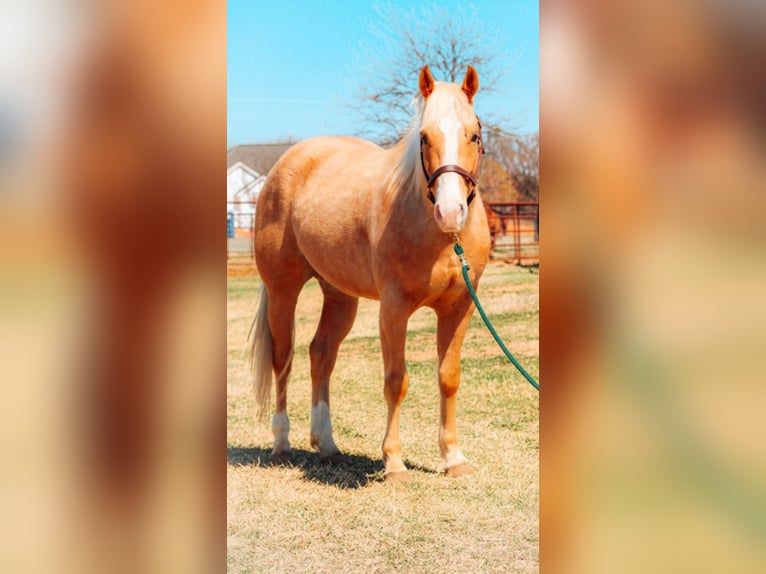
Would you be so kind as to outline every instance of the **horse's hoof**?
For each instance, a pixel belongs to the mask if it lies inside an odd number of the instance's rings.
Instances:
[[[269,460],[272,465],[283,465],[291,463],[292,459],[292,451],[283,451],[285,452],[272,453]]]
[[[327,455],[322,455],[320,452],[320,461],[328,464],[335,465],[340,464],[343,460],[343,456],[341,452],[338,451]]]
[[[474,473],[473,467],[469,463],[465,462],[445,469],[447,475],[453,478],[457,478],[470,475]]]
[[[385,479],[386,483],[391,484],[403,484],[409,482],[410,478],[408,471],[400,471],[390,472],[385,474]]]

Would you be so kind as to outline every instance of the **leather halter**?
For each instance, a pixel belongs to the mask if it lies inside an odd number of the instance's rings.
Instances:
[[[458,165],[452,164],[445,164],[436,169],[433,173],[429,175],[425,166],[423,152],[421,143],[420,157],[422,169],[427,181],[428,199],[435,204],[435,197],[432,190],[438,177],[444,173],[451,172],[461,175],[471,187],[471,192],[466,199],[467,206],[471,204],[476,195],[477,180],[481,157],[485,153],[481,136],[481,122],[477,115],[477,119],[479,126],[479,137],[478,141],[479,151],[479,158],[477,162],[476,176]]]

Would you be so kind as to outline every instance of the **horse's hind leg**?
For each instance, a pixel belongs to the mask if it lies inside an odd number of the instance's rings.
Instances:
[[[310,437],[311,445],[319,450],[320,458],[336,458],[341,454],[333,439],[329,407],[329,387],[330,377],[336,361],[339,347],[353,325],[358,306],[358,299],[345,294],[320,279],[320,284],[324,294],[324,303],[317,331],[310,346],[312,389],[311,432]]]
[[[286,392],[288,379],[291,371],[293,356],[294,334],[294,318],[296,304],[303,282],[298,280],[292,283],[290,288],[270,289],[269,296],[268,318],[272,336],[272,365],[275,377],[276,399],[275,413],[272,420],[272,429],[274,436],[274,445],[271,457],[272,462],[281,462],[287,460],[291,457],[291,449],[289,441],[289,421],[287,415]]]

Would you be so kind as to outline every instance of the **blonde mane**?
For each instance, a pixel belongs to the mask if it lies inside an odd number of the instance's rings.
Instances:
[[[419,177],[421,169],[420,150],[420,131],[437,125],[440,119],[454,112],[462,122],[469,123],[474,117],[473,108],[458,85],[444,82],[436,82],[434,92],[426,99],[419,94],[412,100],[410,107],[415,109],[415,113],[407,130],[400,141],[391,148],[397,158],[390,173],[388,189],[391,190],[400,188],[407,191],[422,192],[423,178]]]

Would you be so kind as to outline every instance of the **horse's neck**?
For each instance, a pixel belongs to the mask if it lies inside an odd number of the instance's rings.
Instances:
[[[419,153],[418,139],[412,140],[417,134],[409,133],[386,152],[391,155],[390,164],[394,170],[390,179],[389,193],[406,196],[415,199],[425,192]]]
[[[418,153],[413,157],[412,143],[404,139],[385,152],[391,154],[388,159],[393,170],[385,193],[385,198],[380,207],[385,211],[378,220],[388,232],[392,232],[397,238],[397,244],[405,251],[411,250],[420,254],[427,259],[437,256],[452,240],[451,236],[440,230],[433,216],[433,205],[425,199],[427,194],[419,154],[419,146],[414,146]],[[385,229],[377,228],[383,233]]]

